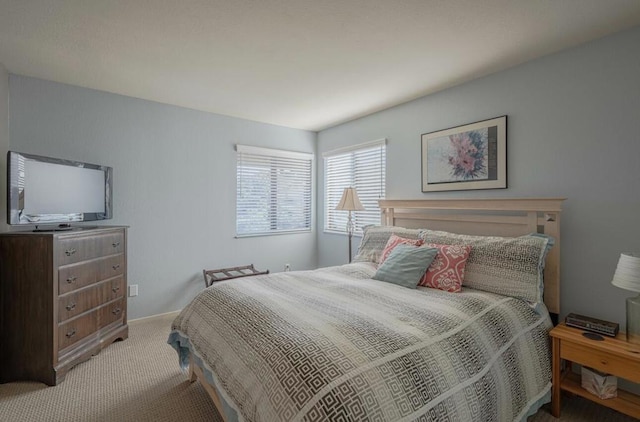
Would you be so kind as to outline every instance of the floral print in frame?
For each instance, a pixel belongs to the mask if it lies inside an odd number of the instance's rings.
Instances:
[[[422,134],[422,192],[507,188],[506,143],[506,127],[507,115],[491,119],[439,131]]]

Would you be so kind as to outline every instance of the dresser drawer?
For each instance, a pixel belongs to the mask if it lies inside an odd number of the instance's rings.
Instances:
[[[58,271],[58,294],[64,294],[97,282],[103,280],[124,274],[124,255],[120,254],[77,264],[60,267]]]
[[[124,242],[124,232],[118,231],[91,236],[72,237],[67,239],[61,238],[58,243],[57,262],[61,265],[65,265],[83,261],[103,256],[117,254],[124,252],[125,245]]]
[[[125,284],[123,277],[118,277],[110,281],[106,281],[101,289],[100,303],[106,303],[116,299],[124,297]]]
[[[98,309],[98,329],[105,327],[115,322],[119,321],[123,321],[125,310],[124,299],[119,299],[108,304]]]
[[[60,324],[58,330],[58,349],[62,350],[70,346],[88,336],[94,334],[97,328],[98,314],[97,310]]]
[[[124,286],[124,280],[122,276],[102,282],[88,288],[77,291],[59,297],[58,316],[58,321],[62,322],[95,307],[123,296]]]

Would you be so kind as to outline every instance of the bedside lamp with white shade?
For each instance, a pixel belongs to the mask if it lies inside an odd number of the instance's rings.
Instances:
[[[613,285],[620,288],[640,293],[640,253],[621,253],[619,260],[612,282]],[[640,344],[640,294],[638,296],[626,298],[626,334],[628,342]]]
[[[360,211],[365,209],[359,199],[356,189],[351,187],[349,187],[344,189],[343,194],[339,203],[334,210],[341,210],[349,212],[348,217],[347,228],[349,246],[348,253],[350,263],[352,259],[352,238],[354,230],[354,224],[352,218],[352,211]]]

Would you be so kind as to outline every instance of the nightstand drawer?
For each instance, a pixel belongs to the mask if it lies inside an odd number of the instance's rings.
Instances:
[[[74,265],[70,265],[59,268],[58,275],[58,294],[64,294],[88,285],[110,278],[124,274],[124,255],[122,254],[99,259]]]
[[[588,347],[565,340],[561,344],[561,358],[598,370],[605,373],[615,375],[634,382],[640,382],[640,361],[634,361],[603,351]]]

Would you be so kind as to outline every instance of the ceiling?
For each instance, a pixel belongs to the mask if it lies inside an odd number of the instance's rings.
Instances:
[[[579,44],[640,24],[640,0],[177,0],[0,0],[0,60],[10,72],[199,110],[279,125],[316,131]]]

